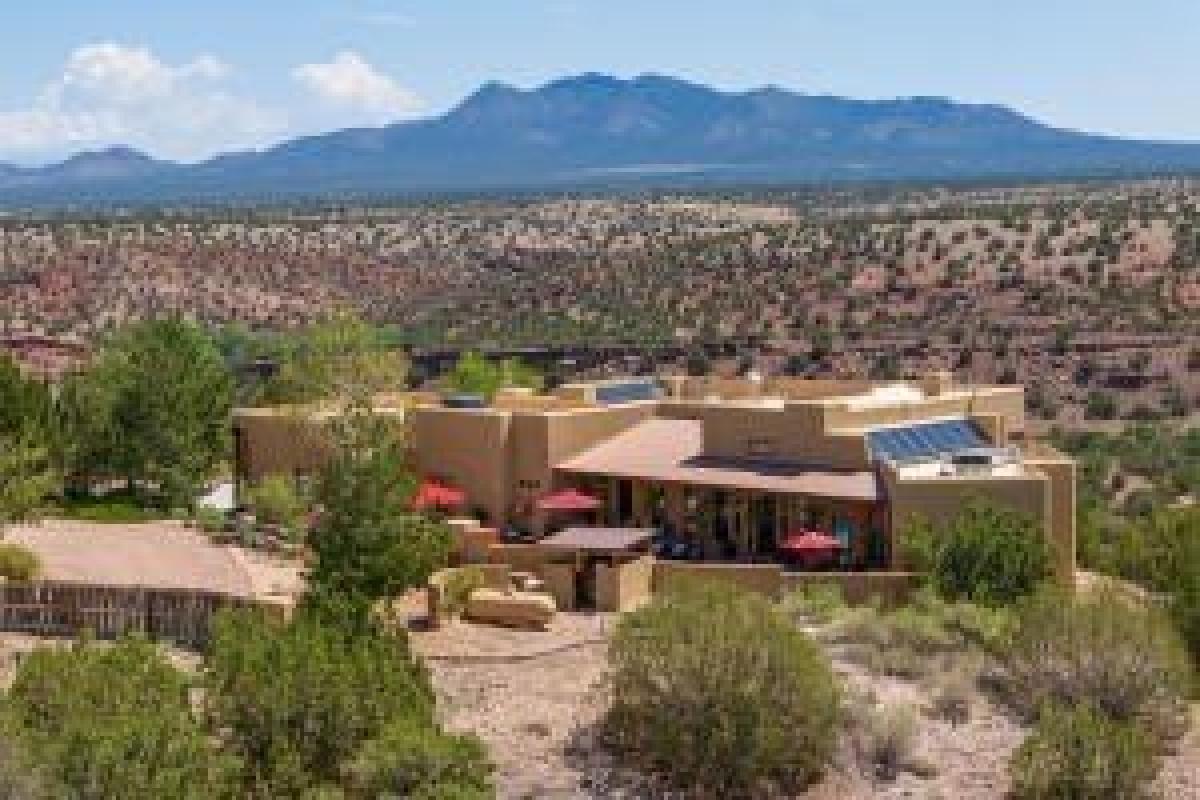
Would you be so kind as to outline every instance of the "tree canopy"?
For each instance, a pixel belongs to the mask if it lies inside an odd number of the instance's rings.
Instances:
[[[338,313],[304,331],[301,335],[276,341],[274,354],[279,360],[278,373],[266,382],[256,400],[265,404],[302,404],[320,402],[336,402],[404,388],[408,362],[400,351],[392,347],[379,328],[372,326],[351,313]]]
[[[366,614],[378,602],[424,584],[431,572],[447,563],[452,537],[445,523],[413,510],[411,504],[416,482],[406,466],[402,446],[402,433],[390,419],[362,409],[350,412],[339,425],[333,454],[318,478],[315,497],[323,512],[308,541],[317,559],[309,575],[310,595],[317,604],[336,598],[338,605]]]
[[[103,345],[90,368],[64,381],[61,398],[63,417],[71,442],[64,455],[72,475],[86,479],[101,477],[126,479],[135,488],[149,490],[166,504],[187,506],[228,450],[230,409],[232,404],[232,379],[212,340],[197,325],[177,318],[143,321],[123,330]]]
[[[516,359],[492,360],[474,351],[462,354],[454,366],[442,379],[443,385],[456,392],[478,395],[490,400],[500,389],[514,387],[540,389],[543,383],[542,376],[533,368]]]

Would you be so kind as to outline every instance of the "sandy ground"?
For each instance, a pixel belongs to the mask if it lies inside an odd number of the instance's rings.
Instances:
[[[485,740],[496,763],[499,795],[503,800],[630,798],[663,798],[668,796],[643,780],[619,772],[595,739],[595,727],[604,710],[604,636],[614,622],[613,616],[561,614],[548,632],[513,631],[451,621],[440,630],[413,634],[414,647],[426,658],[442,702],[445,721],[453,730],[474,731]],[[916,755],[937,768],[930,778],[904,773],[892,782],[880,782],[865,774],[845,741],[824,780],[803,795],[803,800],[900,800],[987,800],[1004,797],[1008,787],[1007,762],[1025,735],[1024,728],[979,696],[969,721],[957,726],[919,714]],[[1196,725],[1164,763],[1156,788],[1162,798],[1200,798],[1200,729]],[[848,686],[869,691],[884,705],[907,705],[919,710],[927,700],[923,686],[906,681],[872,676],[835,655],[833,664]]]

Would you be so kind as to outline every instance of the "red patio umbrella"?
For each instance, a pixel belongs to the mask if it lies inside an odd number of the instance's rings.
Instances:
[[[568,488],[545,496],[538,501],[538,508],[543,511],[558,512],[584,512],[597,510],[602,504],[599,499],[573,488]]]
[[[831,553],[843,548],[843,544],[835,537],[819,531],[799,531],[789,533],[779,545],[777,549],[787,552],[801,554],[810,554]]]
[[[444,510],[458,508],[465,504],[466,497],[463,491],[432,480],[426,480],[421,484],[413,498],[412,504],[415,509],[421,510],[433,508]]]
[[[818,531],[801,531],[788,534],[778,546],[778,550],[784,555],[795,559],[806,566],[815,566],[827,564],[832,560],[836,553],[842,549],[843,545],[837,538]]]

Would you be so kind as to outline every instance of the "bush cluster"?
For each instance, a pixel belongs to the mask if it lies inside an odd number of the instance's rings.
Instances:
[[[1016,800],[1057,800],[1061,798],[1119,798],[1131,800],[1144,796],[1144,788],[1156,773],[1154,744],[1136,723],[1115,720],[1085,703],[1073,709],[1052,705],[1043,710],[1036,726],[1014,755],[1009,770],[1012,783],[1012,794]]]
[[[20,544],[0,542],[0,578],[18,582],[31,581],[41,570],[41,563],[36,553]]]
[[[1166,737],[1178,732],[1186,710],[1192,682],[1192,671],[1187,654],[1168,617],[1160,610],[1109,587],[1075,593],[1046,589],[1020,605],[1016,629],[1002,656],[1004,698],[1013,708],[1032,720],[1047,703],[1071,707],[1086,704],[1118,721],[1141,721],[1151,732]]]
[[[1007,638],[1012,625],[1012,615],[1007,609],[993,609],[966,603],[948,603],[929,587],[918,592],[908,605],[892,611],[884,611],[874,606],[864,606],[845,611],[823,636],[847,647],[847,655],[877,673],[909,678],[919,678],[942,671],[974,652],[997,650]]]
[[[906,557],[912,567],[926,574],[930,582],[945,597],[991,607],[1005,606],[1032,592],[1051,575],[1051,553],[1043,532],[1035,520],[1018,512],[980,502],[970,504],[946,525],[934,525],[926,520],[914,519],[902,538]]]
[[[701,787],[719,797],[763,797],[775,791],[795,791],[813,781],[823,770],[833,749],[840,718],[840,691],[828,660],[816,644],[762,598],[716,582],[679,582],[644,608],[621,619],[610,646],[612,705],[607,726],[619,750],[645,760],[645,764],[681,787]]]
[[[164,658],[156,646],[141,638],[128,638],[111,647],[90,646],[87,642],[68,649],[45,648],[34,651],[23,661],[4,703],[5,728],[46,771],[33,798],[67,797],[95,800],[110,798],[169,798],[176,800],[234,798],[238,760],[217,747],[190,707],[189,686],[183,675]]]
[[[307,502],[294,481],[286,475],[269,475],[247,490],[246,501],[261,522],[281,526],[294,531],[300,524],[307,507]]]

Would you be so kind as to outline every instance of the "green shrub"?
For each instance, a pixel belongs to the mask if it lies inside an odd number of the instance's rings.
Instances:
[[[18,582],[23,582],[31,580],[41,571],[41,562],[36,553],[19,544],[0,542],[0,578]]]
[[[788,614],[802,617],[817,624],[827,624],[835,620],[846,608],[846,602],[841,588],[838,584],[829,582],[819,582],[803,585],[786,595],[781,602],[781,608]]]
[[[251,508],[260,522],[290,527],[296,527],[307,509],[307,503],[292,479],[287,476],[278,474],[265,477],[256,485],[248,488],[245,493],[246,504]]]
[[[173,800],[202,800],[238,796],[232,792],[236,761],[218,752],[192,710],[186,677],[164,658],[156,646],[141,638],[127,638],[110,647],[83,643],[73,647],[36,650],[23,660],[4,704],[9,723],[36,759],[66,791],[66,796],[83,800],[104,800],[108,798],[169,798]]]
[[[13,720],[9,720],[0,727],[0,798],[7,800],[61,800],[67,793],[53,780],[49,766],[37,763]]]
[[[465,609],[471,593],[477,589],[487,586],[487,577],[485,571],[478,567],[462,567],[448,570],[442,588],[442,604],[444,609],[451,614],[461,614]]]
[[[910,604],[888,613],[870,605],[847,610],[822,637],[848,646],[847,655],[876,673],[912,679],[939,672],[973,651],[998,649],[1002,642],[1007,640],[1011,626],[1011,613],[1005,609],[991,609],[964,603],[947,603],[934,591],[924,589],[915,595]]]
[[[1170,612],[1186,641],[1196,663],[1200,663],[1200,509],[1192,508],[1162,510],[1117,531],[1108,568],[1112,573],[1165,595]]]
[[[1032,719],[1043,705],[1053,703],[1068,706],[1087,704],[1118,721],[1142,720],[1154,734],[1167,738],[1180,732],[1191,688],[1192,672],[1184,645],[1164,612],[1108,587],[1075,594],[1047,588],[1020,605],[1016,630],[1001,659],[1003,674],[1001,689],[1010,706]]]
[[[607,726],[619,751],[645,760],[645,764],[681,787],[702,787],[720,797],[760,797],[775,791],[794,791],[813,781],[828,763],[835,741],[840,715],[840,692],[828,659],[817,646],[763,598],[715,581],[679,582],[646,607],[621,619],[610,645],[612,704]]]
[[[1114,720],[1086,703],[1074,708],[1050,706],[1043,710],[1036,726],[1013,756],[1009,766],[1013,796],[1019,800],[1059,800],[1065,798],[1096,799],[1119,798],[1127,800],[1145,796],[1145,787],[1154,778],[1158,768],[1152,739],[1133,722]]]
[[[201,530],[212,535],[224,531],[227,519],[226,513],[218,509],[207,506],[200,506],[195,510],[194,517],[196,523]]]
[[[1032,592],[1051,575],[1051,555],[1041,526],[1031,517],[1008,509],[977,502],[970,504],[946,525],[935,525],[916,519],[906,532],[903,541],[907,559],[912,567],[926,574],[932,585],[945,597],[992,607],[1008,605]]]
[[[104,496],[75,495],[64,498],[56,510],[56,515],[69,519],[92,522],[119,524],[134,524],[164,519],[162,511],[144,504],[140,499],[127,492],[115,492]]]
[[[350,783],[359,797],[400,797],[418,800],[486,800],[495,796],[491,780],[492,768],[483,745],[476,736],[446,734],[433,727],[410,719],[388,725],[376,738],[365,743],[347,769]]]
[[[294,797],[309,789],[339,783],[343,767],[363,743],[379,735],[387,725],[404,720],[433,727],[433,696],[425,672],[410,654],[405,637],[378,630],[344,630],[306,613],[286,625],[271,621],[259,612],[238,611],[225,613],[216,620],[207,671],[208,703],[214,729],[222,731],[229,748],[245,762],[244,789],[245,797]]]

